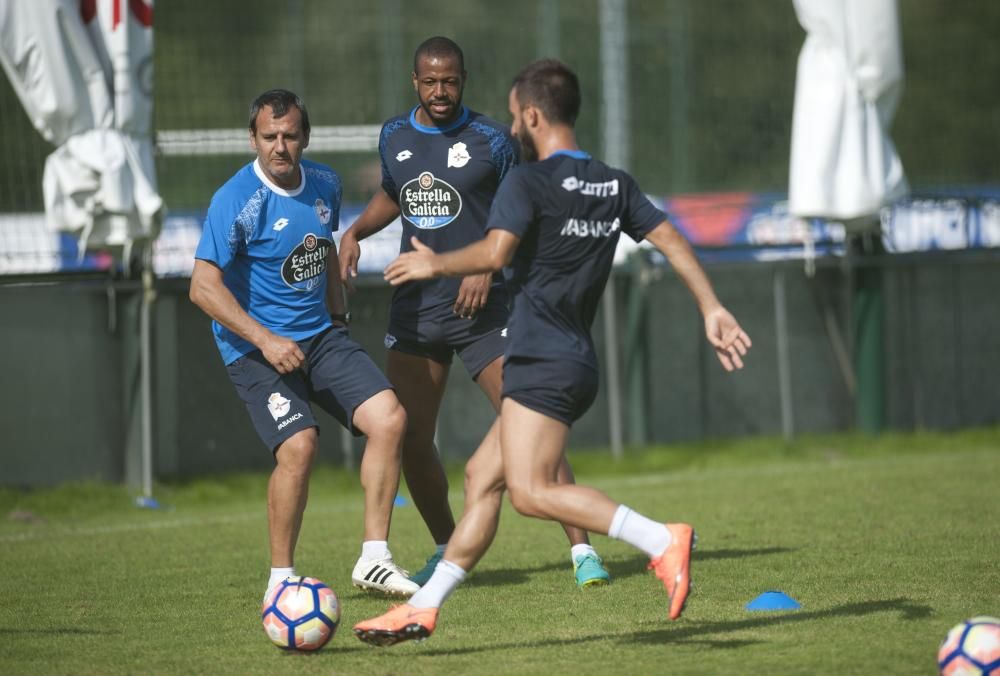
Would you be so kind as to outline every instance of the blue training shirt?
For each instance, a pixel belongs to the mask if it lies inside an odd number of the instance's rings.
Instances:
[[[400,207],[402,225],[401,252],[411,251],[410,237],[414,236],[438,253],[458,249],[483,238],[490,207],[498,187],[519,158],[508,127],[463,106],[459,117],[449,126],[443,128],[421,125],[416,118],[416,106],[409,114],[397,116],[385,122],[380,133],[379,148],[382,167],[382,188]],[[395,290],[392,307],[393,318],[397,321],[413,321],[423,312],[455,304],[461,279],[441,279],[406,283]],[[491,294],[504,293],[502,276],[496,275]]]
[[[521,165],[513,170],[497,192],[486,230],[497,228],[511,232],[521,239],[510,266],[506,270],[513,306],[508,326],[507,356],[575,360],[597,368],[597,358],[589,331],[610,272],[619,235],[624,231],[638,242],[667,217],[648,200],[629,173],[610,167],[580,151],[560,151],[542,161]]]
[[[284,190],[269,180],[255,160],[242,168],[215,193],[210,204],[195,257],[214,264],[224,271],[224,283],[245,311],[256,321],[274,333],[295,340],[306,339],[331,326],[325,300],[328,258],[333,242],[333,232],[338,229],[342,190],[339,175],[324,165],[306,160],[301,161],[302,182],[296,190]],[[213,333],[224,362],[228,364],[258,348],[213,320]]]

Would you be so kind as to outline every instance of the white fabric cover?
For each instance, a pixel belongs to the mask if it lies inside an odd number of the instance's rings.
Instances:
[[[879,209],[909,192],[902,165],[888,132],[902,91],[903,70],[897,0],[793,0],[797,16],[807,35],[798,60],[791,144],[789,207],[793,215],[848,219],[862,218],[877,213]]]
[[[0,0],[0,61],[32,122],[42,135],[58,148],[47,158],[42,179],[48,228],[78,234],[81,258],[87,248],[130,247],[135,241],[156,238],[162,217],[163,203],[157,191],[151,136],[152,114],[152,3],[105,0],[83,3],[73,0]],[[90,3],[93,12],[83,9]]]

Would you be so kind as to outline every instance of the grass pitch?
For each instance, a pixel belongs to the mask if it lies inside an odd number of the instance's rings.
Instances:
[[[668,622],[664,594],[637,551],[603,536],[592,538],[614,577],[611,586],[581,591],[573,583],[568,546],[558,526],[522,518],[506,507],[495,546],[444,607],[436,634],[426,642],[373,650],[357,641],[349,628],[357,621],[385,610],[390,601],[351,588],[350,572],[361,545],[361,494],[353,475],[323,467],[315,475],[298,553],[297,571],[324,579],[339,595],[343,610],[342,625],[328,647],[316,654],[291,654],[273,648],[261,630],[258,608],[268,570],[263,475],[245,475],[159,486],[157,496],[170,510],[137,510],[125,489],[87,484],[27,493],[0,489],[0,672],[7,674],[88,673],[248,674],[635,673],[934,673],[936,648],[950,627],[969,616],[1000,613],[1000,428],[945,435],[810,438],[790,444],[763,439],[643,450],[612,466],[605,454],[570,454],[580,482],[597,485],[614,498],[654,517],[693,522],[701,538],[692,569],[696,589],[681,620]],[[396,510],[391,541],[397,562],[416,570],[431,551],[431,541],[412,506]],[[803,604],[797,612],[747,612],[746,603],[766,590],[782,590]]]

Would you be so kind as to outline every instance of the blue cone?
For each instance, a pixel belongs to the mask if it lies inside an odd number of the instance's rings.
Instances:
[[[137,507],[148,509],[158,509],[161,507],[158,501],[154,498],[150,496],[137,496],[135,502]]]
[[[802,607],[797,601],[783,592],[775,590],[771,590],[763,593],[751,601],[746,605],[746,609],[750,611],[771,611],[796,610]]]
[[[406,499],[401,495],[397,494],[394,500],[394,506],[399,507],[405,506],[408,504]]]

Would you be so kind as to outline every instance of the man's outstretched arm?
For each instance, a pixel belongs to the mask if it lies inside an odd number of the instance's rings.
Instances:
[[[752,344],[749,337],[718,299],[710,281],[686,238],[668,221],[664,221],[646,235],[645,239],[665,255],[673,268],[692,294],[704,318],[706,335],[724,368],[728,371],[743,368],[742,357],[746,355]]]
[[[511,261],[519,243],[520,239],[510,232],[500,229],[491,229],[485,238],[458,250],[437,254],[414,237],[410,239],[415,250],[402,254],[386,267],[384,278],[395,287],[409,281],[446,277],[462,276],[476,273],[495,272],[500,270]]]
[[[349,290],[353,291],[352,279],[358,275],[358,263],[361,254],[359,242],[383,229],[400,216],[400,208],[383,189],[379,188],[373,196],[364,210],[341,238],[339,252],[339,273],[340,279]]]

